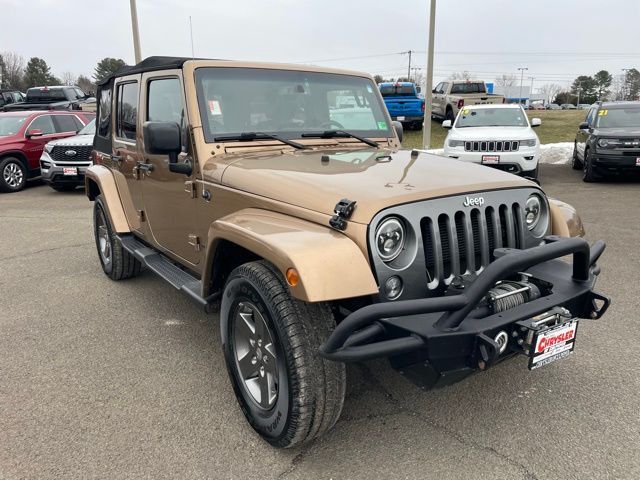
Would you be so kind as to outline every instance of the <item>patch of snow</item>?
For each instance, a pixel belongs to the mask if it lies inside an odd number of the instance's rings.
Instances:
[[[571,162],[574,145],[574,142],[558,142],[560,143],[541,144],[540,147],[541,155],[538,163],[547,164],[567,164]],[[431,149],[427,151],[436,155],[443,155],[444,151],[443,149]]]

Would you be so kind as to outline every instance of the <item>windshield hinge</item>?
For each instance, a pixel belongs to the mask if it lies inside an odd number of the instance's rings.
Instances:
[[[338,202],[334,208],[334,214],[331,218],[329,222],[330,226],[335,229],[341,231],[346,230],[347,226],[347,221],[352,215],[356,205],[356,201],[352,201],[348,199],[343,199]]]
[[[202,246],[200,242],[199,236],[195,234],[189,234],[188,236],[189,240],[189,244],[193,246],[195,251],[198,252],[201,250],[201,246]]]

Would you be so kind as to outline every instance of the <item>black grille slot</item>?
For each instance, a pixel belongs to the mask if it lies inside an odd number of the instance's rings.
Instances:
[[[487,207],[483,209],[461,210],[450,215],[445,213],[438,215],[437,219],[428,217],[422,218],[421,227],[430,290],[440,287],[453,275],[477,272],[494,260],[493,250],[500,247],[521,248],[524,244],[524,230],[522,214],[518,203],[500,205],[496,207]]]
[[[93,146],[89,145],[87,146],[54,146],[49,156],[56,162],[86,162],[90,160],[90,156]],[[69,155],[66,153],[72,151],[76,153]]]

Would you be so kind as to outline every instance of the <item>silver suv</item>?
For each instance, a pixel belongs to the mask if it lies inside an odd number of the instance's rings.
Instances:
[[[78,186],[84,185],[84,178],[86,169],[93,164],[90,157],[93,146],[93,140],[95,132],[95,120],[93,120],[74,136],[52,141],[46,144],[40,159],[42,179],[57,191],[72,191]]]

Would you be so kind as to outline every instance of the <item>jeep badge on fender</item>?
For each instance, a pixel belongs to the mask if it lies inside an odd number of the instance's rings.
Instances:
[[[605,243],[598,241],[591,246],[581,237],[582,222],[572,207],[547,197],[537,183],[495,169],[401,149],[402,126],[390,118],[374,79],[368,74],[309,66],[162,57],[151,57],[104,80],[98,85],[98,122],[93,143],[95,163],[86,173],[86,193],[94,203],[94,234],[99,262],[108,278],[117,281],[136,276],[144,265],[210,313],[219,308],[219,327],[226,368],[240,408],[254,430],[275,447],[292,447],[319,437],[334,426],[340,415],[346,392],[346,363],[385,357],[408,379],[425,388],[444,386],[516,356],[528,356],[530,370],[560,360],[573,353],[579,320],[600,318],[610,301],[593,289]],[[412,188],[388,188],[399,180]]]

